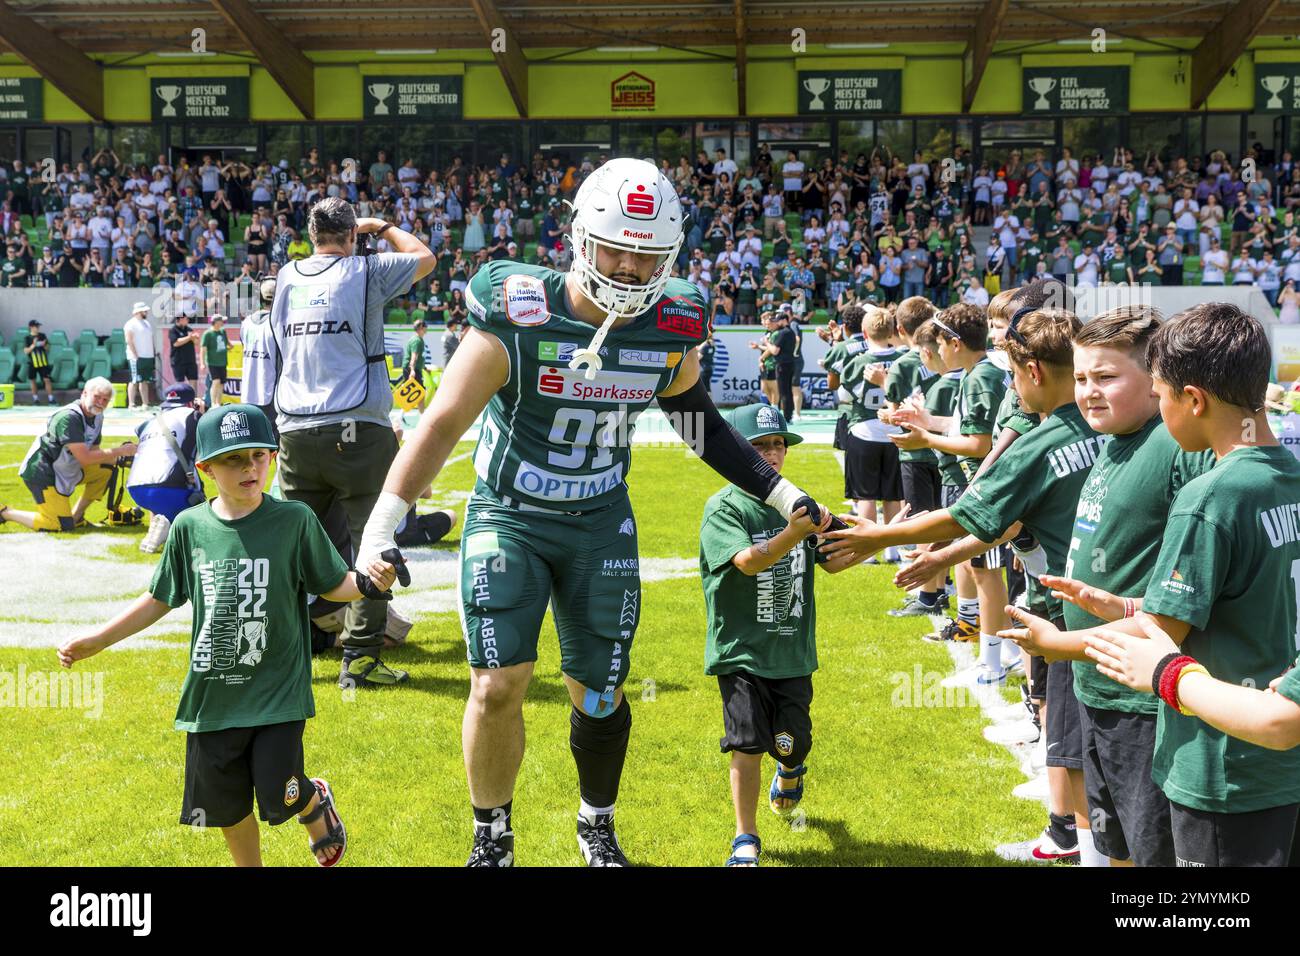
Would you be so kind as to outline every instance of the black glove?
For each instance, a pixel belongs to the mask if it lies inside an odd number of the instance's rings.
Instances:
[[[819,523],[821,518],[819,507],[811,496],[803,496],[795,501],[792,509],[792,513],[802,507],[807,509],[807,516],[815,523]],[[833,514],[826,531],[846,529],[848,525]],[[804,542],[809,546],[816,549],[819,543],[819,533],[815,532],[808,535]],[[820,552],[815,551],[815,556],[821,560]]]
[[[410,571],[400,550],[395,547],[384,551],[379,555],[380,559],[394,566],[398,583],[405,587],[410,585],[411,581]],[[391,591],[382,591],[376,587],[367,574],[360,570],[354,570],[355,580],[358,588],[366,598],[377,600],[391,600],[393,596]]]

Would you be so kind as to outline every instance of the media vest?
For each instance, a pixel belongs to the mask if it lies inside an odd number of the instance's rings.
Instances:
[[[242,372],[241,401],[261,406],[272,405],[276,381],[276,367],[272,349],[273,345],[269,321],[271,313],[270,309],[261,309],[251,314],[241,323],[240,340],[242,347]]]

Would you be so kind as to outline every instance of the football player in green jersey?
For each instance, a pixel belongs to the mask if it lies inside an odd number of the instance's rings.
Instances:
[[[622,693],[641,600],[635,521],[627,497],[631,434],[636,418],[655,398],[678,434],[721,476],[774,508],[785,518],[815,502],[774,470],[721,416],[707,395],[696,348],[708,334],[704,299],[692,284],[669,276],[682,240],[682,212],[674,186],[646,161],[622,158],[605,163],[583,182],[575,199],[572,226],[574,262],[568,273],[506,261],[491,262],[474,276],[467,291],[470,330],[460,344],[415,435],[401,449],[365,531],[360,555],[380,554],[392,547],[393,528],[486,406],[474,458],[478,480],[467,510],[461,555],[462,620],[471,671],[471,688],[463,726],[463,742],[475,830],[470,866],[505,866],[515,861],[510,805],[525,741],[521,706],[535,665],[540,627],[548,604],[553,608],[561,646],[561,666],[572,703],[570,741],[579,776],[578,844],[588,865],[628,866],[613,830],[613,812],[630,733],[631,711]],[[830,525],[829,511],[817,509],[818,528]]]

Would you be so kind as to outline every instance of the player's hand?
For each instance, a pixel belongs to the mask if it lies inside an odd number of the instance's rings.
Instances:
[[[365,597],[377,600],[392,600],[391,588],[395,579],[405,587],[410,585],[411,581],[410,571],[400,550],[395,547],[384,551],[378,556],[362,562],[364,566],[354,571],[356,585]]]
[[[71,668],[76,661],[90,657],[104,649],[109,643],[97,635],[88,635],[67,640],[57,648],[57,654],[61,665],[65,668]]]
[[[873,363],[868,365],[864,372],[864,376],[866,380],[877,386],[883,386],[885,382],[887,374],[887,370],[883,364],[879,363]]]
[[[1038,617],[1019,607],[1009,605],[1005,607],[1006,616],[1021,626],[998,631],[998,636],[1013,641],[1032,655],[1043,656],[1048,662],[1069,659],[1066,648],[1060,638],[1061,632],[1048,620]]]
[[[922,552],[908,565],[897,572],[893,580],[894,585],[900,589],[909,590],[922,586],[931,578],[941,571],[947,568],[950,564],[939,559],[937,551]]]
[[[1125,607],[1123,598],[1073,579],[1047,574],[1041,574],[1038,579],[1045,586],[1051,589],[1052,596],[1074,604],[1085,612],[1105,621],[1112,621],[1124,618]]]
[[[896,406],[892,414],[893,424],[900,425],[911,425],[926,428],[930,427],[929,415],[924,409],[917,406],[909,399]]]
[[[801,539],[819,530],[823,526],[829,522],[830,515],[823,508],[819,518],[819,522],[815,523],[809,515],[809,509],[805,507],[800,507],[793,510],[786,529],[796,534]]]
[[[881,550],[882,545],[878,543],[881,533],[881,526],[869,520],[855,515],[845,514],[838,517],[848,526],[841,530],[828,530],[824,536],[827,540],[818,550],[829,557],[851,552],[864,560]]]
[[[1178,651],[1178,647],[1169,635],[1149,615],[1140,615],[1137,620],[1146,637],[1136,637],[1113,630],[1103,628],[1084,634],[1085,654],[1096,662],[1097,669],[1105,676],[1135,690],[1153,692],[1151,681],[1156,664],[1167,655]]]
[[[358,234],[364,234],[373,233],[389,225],[385,220],[373,217],[361,217],[356,220],[356,228]]]
[[[892,433],[887,436],[900,450],[917,450],[930,447],[930,433],[924,429],[908,422],[897,422],[906,431],[902,433]]]

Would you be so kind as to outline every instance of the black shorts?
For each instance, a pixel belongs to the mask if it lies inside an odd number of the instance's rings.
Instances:
[[[187,380],[197,380],[198,376],[197,363],[194,357],[173,359],[170,364],[173,377],[177,382],[183,382]]]
[[[181,824],[204,827],[228,827],[238,823],[251,814],[255,792],[261,820],[277,825],[303,812],[316,790],[303,769],[303,736],[305,720],[275,724],[187,734],[185,777]]]
[[[793,376],[793,387],[801,387],[801,379],[805,366],[805,362],[804,358],[800,357],[794,361]]]
[[[942,484],[940,488],[940,507],[943,509],[948,509],[957,502],[965,491],[967,486],[959,485]]]
[[[990,569],[995,570],[1004,568],[1009,566],[1011,562],[1010,548],[1005,543],[994,547],[987,551],[970,559],[971,568],[980,569]]]
[[[1288,866],[1300,805],[1293,804],[1245,813],[1219,813],[1189,808],[1170,801],[1170,813],[1177,866],[1212,867],[1238,866],[1275,867]]]
[[[1048,709],[1046,725],[1047,756],[1045,764],[1049,767],[1062,767],[1074,770],[1083,770],[1083,753],[1082,732],[1079,707],[1073,688],[1073,672],[1071,662],[1067,661],[1048,662],[1047,691],[1046,701]],[[1064,621],[1060,619],[1053,622],[1059,629],[1065,630]]]
[[[43,379],[46,383],[50,382],[52,378],[50,365],[40,368],[28,367],[28,381],[35,384],[39,379]]]
[[[856,500],[866,500],[903,501],[903,489],[897,447],[891,442],[872,442],[856,437],[850,432],[846,438],[845,459],[845,497]]]
[[[774,364],[770,369],[766,367],[760,366],[760,379],[764,381],[777,381],[777,371]]]
[[[790,768],[801,763],[812,748],[812,728],[810,712],[813,690],[811,675],[780,679],[765,678],[745,671],[717,675],[723,702],[724,734],[720,741],[722,753],[734,751],[747,754],[768,754]]]
[[[1030,655],[1030,666],[1027,684],[1027,692],[1030,699],[1041,703],[1047,699],[1048,665],[1044,657]]]
[[[1095,709],[1080,702],[1084,781],[1091,829],[1098,851],[1115,860],[1131,859],[1138,866],[1175,866],[1175,857],[1169,800],[1152,779],[1151,772],[1157,721],[1156,715]]]
[[[930,461],[900,460],[900,470],[903,498],[911,507],[911,514],[914,516],[922,512],[939,510],[940,504],[940,475],[936,464]]]
[[[209,365],[207,368],[207,373],[206,377],[210,383],[213,380],[220,380],[224,382],[227,378],[227,366],[219,366]]]
[[[837,419],[835,424],[833,436],[833,448],[837,450],[843,450],[847,447],[848,425],[848,417],[846,413],[841,413]]]

